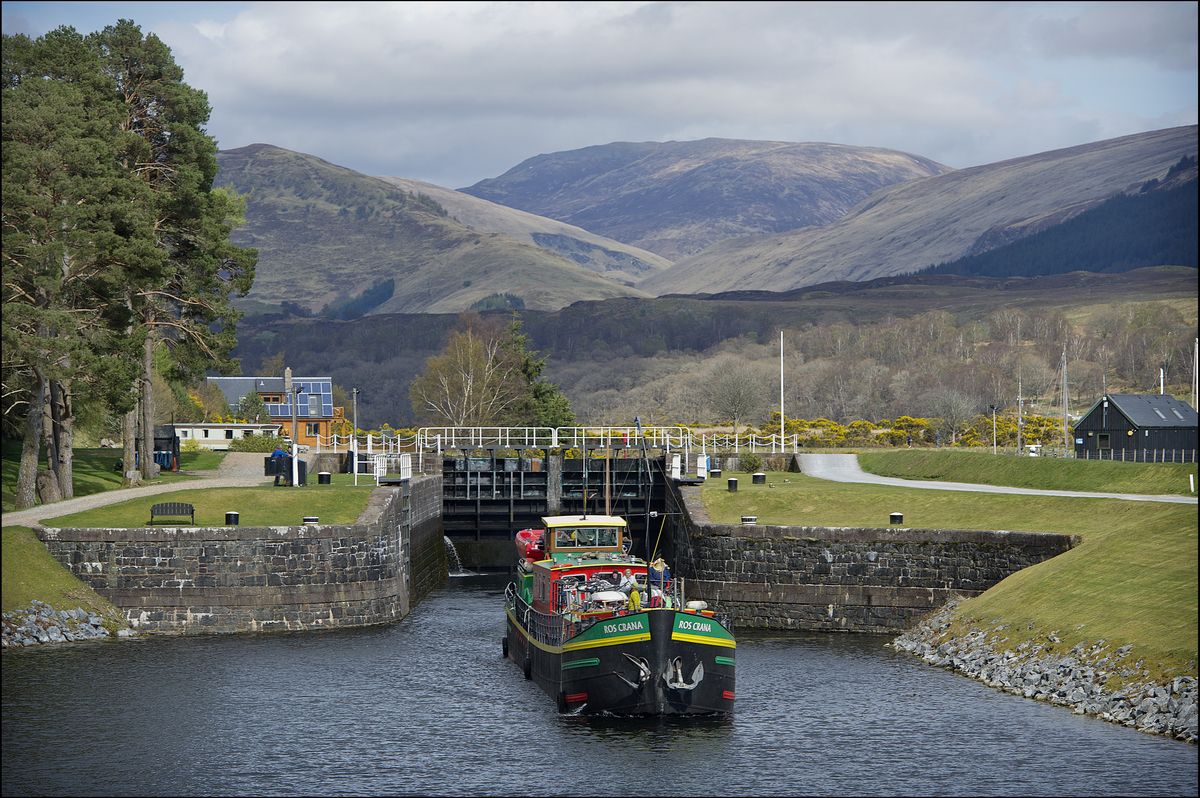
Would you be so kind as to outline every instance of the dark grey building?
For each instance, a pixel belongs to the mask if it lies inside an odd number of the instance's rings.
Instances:
[[[1198,416],[1195,408],[1169,395],[1155,394],[1107,394],[1090,409],[1074,427],[1075,457],[1082,459],[1108,459],[1133,462],[1196,462],[1198,442]]]

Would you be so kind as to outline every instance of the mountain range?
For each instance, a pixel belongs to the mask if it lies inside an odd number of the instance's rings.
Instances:
[[[1122,192],[1136,193],[1163,180],[1180,159],[1197,153],[1197,126],[1187,126],[1108,140],[958,171],[919,156],[879,148],[731,140],[603,145],[533,158],[502,175],[458,192],[402,177],[370,177],[308,155],[264,144],[220,152],[218,184],[249,195],[246,224],[234,236],[235,243],[259,248],[260,258],[254,291],[240,303],[248,310],[277,311],[283,303],[312,312],[362,296],[383,297],[365,313],[455,313],[501,295],[510,306],[553,311],[577,301],[748,290],[787,291],[826,282],[857,281],[908,273],[1001,246],[1062,223]]]

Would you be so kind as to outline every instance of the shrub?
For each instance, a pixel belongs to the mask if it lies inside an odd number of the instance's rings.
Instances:
[[[741,470],[748,472],[761,472],[764,466],[764,461],[762,456],[757,453],[749,453],[740,456],[739,463]]]
[[[276,436],[259,436],[255,435],[229,441],[228,452],[260,452],[269,453],[273,451],[284,443],[284,439]]]

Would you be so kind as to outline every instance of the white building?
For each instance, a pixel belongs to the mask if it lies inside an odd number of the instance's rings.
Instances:
[[[174,426],[182,448],[188,441],[195,440],[201,448],[223,451],[228,450],[230,441],[247,437],[267,435],[276,436],[281,434],[283,425],[278,423],[255,424],[239,423],[198,423],[176,422]]]

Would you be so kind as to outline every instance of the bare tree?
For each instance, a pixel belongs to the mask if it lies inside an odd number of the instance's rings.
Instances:
[[[760,381],[759,370],[738,358],[731,356],[722,357],[714,368],[708,392],[708,403],[718,418],[733,421],[735,435],[740,423],[748,418],[761,407],[763,399],[763,391]]]
[[[967,423],[976,414],[976,408],[970,399],[960,391],[950,388],[940,388],[926,396],[927,406],[932,415],[941,421],[939,428],[949,439],[949,443],[953,444],[958,433],[964,429]]]

